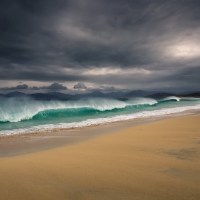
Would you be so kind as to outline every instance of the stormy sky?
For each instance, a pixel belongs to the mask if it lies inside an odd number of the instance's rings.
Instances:
[[[89,88],[98,88],[102,90],[132,90],[137,89],[171,91],[199,91],[200,75],[200,0],[194,0],[73,0],[8,0],[4,1],[0,0],[0,90],[5,91],[14,90],[41,90],[76,90]]]

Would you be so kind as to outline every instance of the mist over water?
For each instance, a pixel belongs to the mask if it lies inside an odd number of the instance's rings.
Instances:
[[[6,135],[39,131],[43,131],[61,128],[69,128],[93,125],[116,121],[127,120],[137,118],[142,118],[161,115],[166,115],[166,114],[182,112],[186,110],[196,109],[200,109],[200,103],[199,99],[193,98],[179,98],[174,96],[162,99],[142,98],[136,98],[124,100],[99,98],[95,98],[66,101],[54,101],[56,100],[47,101],[35,100],[27,98],[12,98],[0,99],[0,135]]]

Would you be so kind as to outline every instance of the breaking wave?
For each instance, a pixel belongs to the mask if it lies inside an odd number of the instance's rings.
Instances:
[[[133,119],[151,117],[176,113],[192,110],[200,110],[200,100],[195,98],[180,98],[174,96],[161,99],[145,98],[135,98],[123,100],[119,99],[92,98],[88,99],[57,101],[53,100],[49,101],[40,101],[27,98],[16,98],[0,99],[0,135],[7,135],[25,133],[43,131],[50,131],[54,129],[64,129],[103,124],[104,123],[108,123]]]
[[[94,125],[98,125],[106,123],[110,123],[115,122],[128,120],[135,119],[151,117],[166,115],[176,113],[178,113],[190,110],[195,110],[200,109],[200,104],[195,106],[190,106],[175,108],[170,108],[158,110],[150,111],[145,111],[138,113],[123,115],[121,115],[110,117],[105,118],[89,119],[80,122],[64,123],[53,124],[43,125],[33,126],[28,128],[18,129],[8,130],[4,131],[0,131],[0,135],[8,135],[19,134],[35,132],[41,131],[45,131],[62,129],[66,129],[82,127],[86,127]]]
[[[175,96],[169,96],[171,97],[167,97],[162,100],[165,101],[170,101],[171,100],[180,101],[180,98],[179,98]]]
[[[105,99],[97,98],[80,100],[66,101],[38,101],[26,98],[22,99],[11,98],[6,100],[0,100],[0,122],[19,122],[25,120],[29,120],[33,118],[42,118],[43,116],[52,115],[56,113],[61,112],[62,114],[69,115],[76,112],[77,115],[84,112],[95,111],[101,112],[106,111],[111,111],[115,109],[123,109],[127,107],[151,106],[158,103],[155,99],[145,98],[136,98],[131,100],[125,101],[118,100],[112,99]]]

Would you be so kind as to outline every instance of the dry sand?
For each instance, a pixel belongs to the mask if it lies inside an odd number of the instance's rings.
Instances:
[[[74,200],[78,199],[95,200],[120,199],[143,200],[176,200],[183,199],[187,200],[200,199],[200,115],[169,119],[138,126],[107,135],[103,135],[93,139],[79,143],[53,149],[11,157],[4,157],[0,158],[0,200]]]

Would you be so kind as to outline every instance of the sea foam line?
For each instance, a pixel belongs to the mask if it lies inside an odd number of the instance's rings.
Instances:
[[[34,126],[29,128],[19,129],[8,130],[4,131],[0,131],[0,136],[10,135],[23,134],[27,133],[44,132],[56,130],[67,129],[85,127],[104,124],[109,123],[115,122],[124,121],[135,119],[146,118],[151,117],[162,116],[172,114],[179,113],[190,110],[200,110],[200,104],[193,106],[189,106],[174,108],[170,108],[157,110],[151,111],[144,111],[139,113],[123,115],[120,115],[112,117],[104,118],[88,119],[84,121],[79,122],[65,123],[51,124]]]

